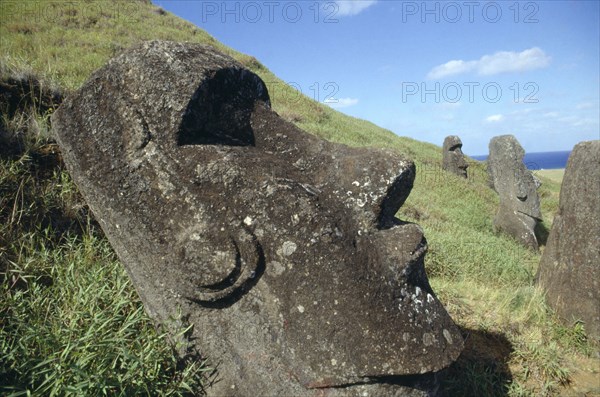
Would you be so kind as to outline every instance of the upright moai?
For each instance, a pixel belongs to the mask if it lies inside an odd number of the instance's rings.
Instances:
[[[462,141],[457,135],[446,136],[444,141],[442,150],[443,158],[442,168],[464,178],[467,178],[467,172],[468,164],[464,157],[462,150]]]
[[[493,223],[495,230],[503,232],[512,236],[526,246],[536,251],[539,249],[537,238],[535,232],[536,225],[541,219],[541,214],[539,198],[537,192],[537,187],[532,173],[528,170],[523,162],[525,152],[515,137],[511,135],[493,137],[489,144],[488,169],[490,183],[499,196],[500,201],[498,211]]]
[[[600,340],[600,140],[577,143],[570,155],[560,191],[559,210],[555,216],[546,246],[542,256],[537,276],[538,283],[545,289],[547,302],[568,325],[576,321],[582,321],[589,336]]]

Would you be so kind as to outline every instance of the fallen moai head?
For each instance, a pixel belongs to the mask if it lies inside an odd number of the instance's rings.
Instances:
[[[62,149],[65,163],[126,268],[148,312],[164,324],[180,310],[183,319],[194,325],[190,342],[218,368],[216,381],[207,391],[216,395],[312,395],[324,387],[332,395],[351,395],[365,391],[389,393],[430,393],[436,386],[434,374],[456,360],[464,345],[461,334],[431,289],[422,264],[427,245],[420,227],[393,217],[410,192],[415,175],[414,164],[391,152],[329,143],[301,131],[271,110],[268,91],[260,78],[229,57],[207,46],[156,41],[148,42],[122,53],[93,75],[75,94],[69,97],[53,117],[53,128]]]
[[[446,136],[444,141],[442,150],[443,154],[443,169],[447,170],[462,177],[467,178],[467,172],[468,164],[465,160],[462,150],[462,140],[456,135]]]
[[[494,220],[494,227],[512,236],[526,246],[538,251],[538,244],[535,229],[536,225],[541,219],[541,215],[539,199],[537,192],[537,187],[532,172],[528,170],[523,162],[525,152],[515,137],[511,135],[493,137],[489,145],[488,169],[491,185],[499,195],[500,202],[498,212]]]

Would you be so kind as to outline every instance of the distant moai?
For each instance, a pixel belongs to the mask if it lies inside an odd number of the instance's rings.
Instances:
[[[499,209],[493,223],[495,231],[500,231],[512,236],[526,246],[536,251],[539,249],[537,238],[535,234],[535,227],[541,219],[540,206],[536,183],[532,174],[525,166],[523,159],[525,152],[515,137],[511,135],[493,137],[489,144],[488,171],[490,184],[499,195],[500,199]]]
[[[450,135],[445,138],[442,151],[443,157],[443,161],[442,168],[464,178],[468,176],[467,172],[468,164],[465,160],[462,150],[462,141],[457,135]]]
[[[582,321],[589,337],[600,339],[600,164],[600,140],[577,143],[570,155],[560,191],[559,210],[555,217],[537,274],[537,282],[545,289],[547,302],[565,322]]]

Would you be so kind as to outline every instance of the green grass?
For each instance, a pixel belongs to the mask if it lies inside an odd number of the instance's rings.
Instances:
[[[414,160],[417,168],[416,186],[397,216],[421,224],[429,243],[426,266],[433,288],[465,334],[467,342],[464,354],[450,369],[445,388],[454,396],[545,396],[565,394],[571,384],[577,384],[581,365],[597,375],[600,365],[592,356],[598,344],[587,339],[581,323],[568,327],[560,324],[545,304],[542,291],[533,283],[541,255],[524,249],[510,238],[492,233],[492,222],[498,203],[497,195],[488,187],[485,164],[472,160],[466,181],[441,170],[441,147],[394,134],[367,121],[348,117],[302,95],[277,78],[255,58],[229,49],[200,29],[145,2],[108,1],[63,3],[27,2],[0,2],[0,76],[36,76],[46,89],[68,93],[80,86],[87,77],[117,52],[144,39],[164,39],[211,44],[234,57],[262,77],[270,89],[273,107],[281,116],[309,132],[329,140],[355,146],[388,147]],[[23,98],[25,105],[14,116],[1,109],[3,129],[0,146],[0,394],[109,395],[153,394],[180,395],[202,388],[202,374],[209,369],[197,358],[180,359],[175,352],[181,349],[152,325],[123,269],[60,162],[58,150],[49,136],[49,116],[54,108],[39,106],[39,98]],[[537,171],[543,184],[539,191],[544,221],[541,231],[547,233],[558,206],[559,182],[553,175]]]
[[[174,354],[165,335],[157,333],[151,321],[144,315],[142,307],[126,275],[107,242],[89,233],[79,237],[67,237],[59,246],[49,247],[46,240],[53,231],[47,229],[22,236],[19,246],[15,247],[19,254],[15,261],[9,264],[2,287],[3,298],[0,305],[0,312],[4,318],[0,332],[1,375],[3,380],[0,392],[10,395],[24,395],[28,392],[38,395],[125,395],[150,394],[175,395],[189,393],[201,382],[202,362],[192,363],[183,368]]]
[[[560,184],[561,183],[564,176],[565,169],[550,169],[546,170],[539,170],[535,171],[536,175],[549,179],[556,183]]]
[[[48,135],[48,117],[30,109],[8,120],[4,118],[5,131],[3,144],[13,144],[12,148],[3,147],[0,158],[0,394],[9,396],[30,395],[137,395],[142,394],[181,395],[190,394],[202,386],[203,361],[177,358],[176,348],[166,334],[158,331],[143,311],[143,307],[122,266],[87,209],[69,176],[62,167]]]

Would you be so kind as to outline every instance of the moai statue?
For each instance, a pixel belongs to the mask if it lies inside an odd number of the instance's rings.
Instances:
[[[515,137],[511,135],[493,137],[489,145],[488,170],[490,182],[495,190],[499,195],[500,201],[499,209],[494,221],[494,226],[496,230],[504,232],[512,236],[526,246],[534,250],[538,251],[538,243],[534,228],[541,219],[540,203],[536,188],[536,184],[532,174],[524,165],[523,160],[525,152]]]
[[[193,327],[188,342],[217,369],[205,392],[217,396],[284,396],[433,395],[439,387],[439,372],[456,360],[464,347],[461,333],[432,291],[422,263],[427,247],[421,227],[395,219],[395,214],[410,193],[415,175],[415,164],[393,152],[330,143],[302,131],[273,112],[265,83],[240,63],[208,46],[152,41],[123,52],[96,73],[57,110],[52,125],[69,170],[128,272],[149,314],[165,325],[176,312]]]
[[[596,340],[600,340],[600,176],[600,140],[577,143],[570,155],[561,187],[558,213],[555,215],[551,231],[539,266],[537,278],[539,284],[545,289],[547,302],[568,325],[576,321],[582,321],[588,336]]]
[[[467,178],[467,172],[468,164],[465,160],[462,150],[462,141],[457,135],[446,136],[443,145],[442,153],[443,155],[443,161],[442,168],[455,174],[462,177]]]

